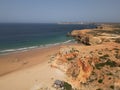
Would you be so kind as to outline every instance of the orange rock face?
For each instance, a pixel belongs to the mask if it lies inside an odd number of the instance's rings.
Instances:
[[[114,42],[114,38],[113,41],[108,42],[104,42],[88,46],[82,45],[74,45],[62,47],[58,53],[52,65],[61,70],[67,75],[67,79],[68,81],[73,87],[84,90],[88,90],[88,88],[91,90],[109,90],[113,90],[113,88],[117,86],[115,86],[118,80],[119,82],[120,80],[120,43],[118,43]],[[102,36],[98,36],[96,40],[93,41],[93,44],[97,39],[97,43],[98,43],[98,38],[104,37]],[[88,31],[86,30],[87,31],[82,32],[83,36],[87,33],[88,35]],[[81,34],[77,31],[75,33],[74,31],[74,36],[77,32],[77,34]],[[94,36],[89,35],[90,37],[95,39]],[[112,29],[109,30],[111,30],[110,32],[111,34]],[[78,38],[81,38],[82,34],[81,36]],[[105,32],[107,32],[106,30]],[[92,33],[93,35],[93,32]]]

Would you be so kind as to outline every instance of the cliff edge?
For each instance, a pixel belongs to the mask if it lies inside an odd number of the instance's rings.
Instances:
[[[66,77],[67,75],[66,81],[72,85],[73,89],[74,90],[114,90],[119,90],[120,88],[120,40],[120,28],[117,28],[110,25],[101,25],[101,26],[94,29],[77,30],[73,30],[71,33],[71,36],[75,38],[75,39],[78,43],[82,43],[84,45],[79,44],[75,45],[61,47],[61,48],[57,54],[56,55],[53,62],[52,62],[51,66],[60,70],[65,73]]]

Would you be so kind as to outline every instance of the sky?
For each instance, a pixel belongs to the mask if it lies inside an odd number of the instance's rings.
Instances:
[[[16,22],[25,23],[47,23],[64,22],[75,22],[79,21],[96,22],[120,22],[120,0],[0,0],[0,22],[3,23],[12,23]]]

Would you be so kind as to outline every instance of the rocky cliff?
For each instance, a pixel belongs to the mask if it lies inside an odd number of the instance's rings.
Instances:
[[[77,30],[73,30],[70,35],[73,37],[74,37],[74,38],[78,43],[82,43],[86,45],[93,45],[100,44],[104,42],[111,42],[116,41],[114,42],[119,41],[120,43],[120,28],[117,28],[110,25],[106,25],[102,24],[104,25],[99,26],[94,29],[89,29]]]
[[[119,29],[114,29],[109,28],[109,30],[102,30],[95,29],[89,30],[91,29],[74,31],[70,34],[76,38],[79,38],[76,40],[79,40],[84,44],[88,45],[89,43],[89,46],[82,45],[76,44],[78,45],[74,45],[74,44],[70,46],[70,45],[62,47],[56,55],[54,61],[53,61],[51,66],[56,68],[62,71],[66,74],[67,78],[67,82],[70,83],[75,90],[115,90],[113,89],[119,90],[120,88],[120,47],[120,43],[115,41],[117,37],[118,39],[120,34],[119,31]],[[105,38],[109,39],[108,41],[104,41]],[[94,34],[98,34],[99,35],[94,35]],[[115,35],[110,35],[113,34]],[[85,40],[88,39],[90,40]],[[96,40],[93,40],[94,39]]]

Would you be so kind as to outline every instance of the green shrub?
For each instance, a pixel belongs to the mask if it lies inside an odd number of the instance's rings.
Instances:
[[[110,88],[113,89],[114,89],[114,85],[111,85]]]
[[[118,64],[114,61],[107,60],[107,62],[103,63],[94,64],[96,65],[94,66],[98,69],[102,69],[100,68],[105,66],[106,65],[107,65],[111,67],[116,67],[117,65]]]
[[[103,82],[103,79],[99,79],[98,82],[101,83]]]
[[[68,61],[70,61],[74,59],[75,58],[67,58]]]
[[[65,82],[64,81],[64,86],[65,90],[72,90],[72,87],[69,83]]]

